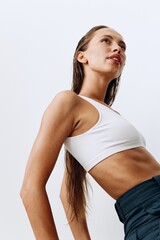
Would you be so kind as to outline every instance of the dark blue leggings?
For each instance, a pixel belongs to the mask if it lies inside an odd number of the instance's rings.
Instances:
[[[160,240],[160,176],[156,176],[152,178],[137,185],[125,193],[116,201],[115,206],[118,215],[121,222],[124,223],[125,240]]]

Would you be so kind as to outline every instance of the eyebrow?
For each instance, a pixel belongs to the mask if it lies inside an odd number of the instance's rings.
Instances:
[[[113,40],[113,37],[110,35],[104,35],[99,38],[108,37]],[[123,40],[119,40],[118,42],[124,44],[124,45],[126,49],[126,44]]]

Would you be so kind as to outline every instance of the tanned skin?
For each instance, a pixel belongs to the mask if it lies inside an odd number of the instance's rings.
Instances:
[[[58,157],[59,152],[65,140],[69,136],[74,136],[83,133],[92,127],[97,122],[99,117],[98,112],[94,106],[76,94],[70,91],[63,91],[55,97],[46,110],[43,116],[40,129],[31,151],[28,161],[21,190],[21,196],[29,218],[36,240],[59,240],[58,235],[54,221],[46,190],[46,184],[50,175],[53,170]],[[80,94],[93,99],[103,104],[107,87],[111,80],[116,78],[121,75],[126,60],[124,44],[122,36],[114,30],[110,28],[104,28],[97,31],[92,38],[86,51],[77,53],[77,60],[83,64],[84,72],[84,79]],[[160,175],[160,165],[148,151],[143,147],[139,147],[132,149],[123,151],[115,154],[105,159],[92,168],[89,173],[95,180],[109,195],[115,199],[134,186],[156,175]],[[75,240],[90,240],[91,238],[88,229],[85,217],[77,222],[76,218],[71,222],[70,211],[67,210],[66,189],[66,172],[65,170],[60,196]],[[113,54],[119,54],[121,61],[119,64],[113,59],[108,58]]]

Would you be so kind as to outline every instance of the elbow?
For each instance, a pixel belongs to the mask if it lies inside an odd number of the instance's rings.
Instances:
[[[27,187],[23,185],[22,186],[20,190],[20,196],[21,198],[23,203],[25,203],[31,194],[30,189]]]
[[[22,203],[24,205],[25,209],[26,207],[29,203],[30,201],[29,200],[28,193],[22,188],[20,191],[20,196]]]
[[[45,192],[45,188],[42,188],[44,187],[38,185],[38,186],[35,184],[23,184],[20,190],[20,196],[24,205],[28,204],[29,203],[35,199],[35,198],[37,199],[41,194]]]
[[[31,203],[32,202],[36,201],[45,195],[46,195],[46,182],[39,179],[40,178],[36,179],[37,178],[27,176],[27,177],[24,178],[19,194],[20,194],[20,198],[21,198],[24,205],[27,205]]]
[[[22,186],[19,193],[19,194],[22,200],[23,200],[24,192],[24,190]]]

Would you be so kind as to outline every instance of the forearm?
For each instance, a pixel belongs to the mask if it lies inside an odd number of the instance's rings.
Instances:
[[[72,214],[70,208],[69,210],[68,205],[65,199],[61,199],[66,215],[69,225],[75,240],[91,240],[87,224],[86,218],[81,218],[77,220],[77,218],[75,217],[72,218]]]
[[[90,235],[89,233],[87,224],[86,219],[82,219],[78,221],[77,220],[75,217],[73,220],[69,222],[70,227],[75,240],[91,240]]]
[[[29,191],[22,190],[21,192],[21,196],[26,210],[32,227],[36,240],[58,240],[58,235],[56,229],[49,202],[45,189],[33,189]]]
[[[91,240],[88,229],[87,222],[85,217],[78,220],[77,219],[75,216],[73,219],[72,214],[72,210],[68,207],[67,194],[66,183],[67,171],[65,171],[63,179],[60,193],[60,197],[64,210],[66,214],[67,219],[71,230],[75,240]]]

